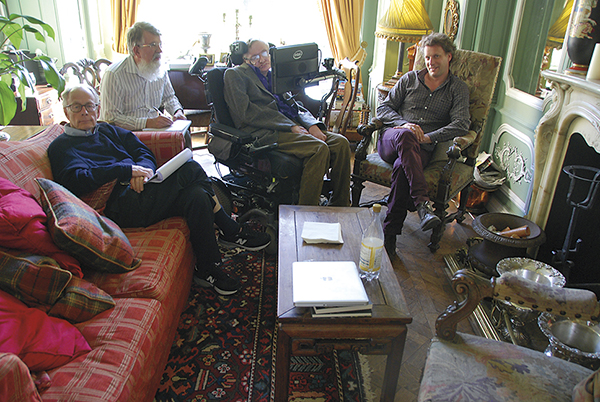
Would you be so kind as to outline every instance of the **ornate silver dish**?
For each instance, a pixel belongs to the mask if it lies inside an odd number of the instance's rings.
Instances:
[[[592,321],[578,320],[557,316],[544,312],[538,318],[538,324],[541,330],[548,339],[550,343],[545,352],[548,356],[553,356],[582,365],[596,371],[600,366],[600,323]]]
[[[509,257],[499,261],[496,267],[497,272],[501,275],[507,272],[511,272],[524,278],[543,285],[551,286],[564,287],[566,283],[566,279],[562,273],[553,267],[540,261],[522,257]]]

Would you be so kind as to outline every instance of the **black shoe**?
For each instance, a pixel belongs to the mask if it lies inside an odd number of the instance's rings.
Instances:
[[[197,267],[194,274],[194,282],[198,285],[204,287],[213,287],[216,292],[224,296],[236,294],[240,287],[239,281],[231,277],[221,269],[220,264],[215,264],[200,271]]]
[[[384,234],[384,246],[387,253],[390,258],[391,258],[396,255],[396,235],[392,235]]]
[[[218,240],[221,245],[228,247],[240,247],[252,251],[257,251],[266,247],[270,244],[271,240],[270,236],[264,232],[253,231],[246,225],[242,225],[242,228],[240,232],[233,236],[227,236],[220,232]]]
[[[432,229],[442,223],[441,222],[440,218],[435,215],[430,201],[426,201],[418,204],[417,206],[417,210],[421,223],[421,230],[426,231]]]

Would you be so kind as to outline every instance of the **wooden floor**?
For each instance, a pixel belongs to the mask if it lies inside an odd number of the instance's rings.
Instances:
[[[432,254],[427,246],[429,242],[429,234],[420,230],[417,213],[409,213],[404,226],[403,233],[397,240],[396,256],[391,256],[392,263],[412,317],[413,321],[408,327],[408,333],[395,401],[400,402],[409,402],[416,401],[422,372],[430,342],[434,335],[436,317],[455,300],[445,269],[444,255],[454,253],[457,249],[465,247],[467,238],[477,236],[471,227],[472,217],[468,217],[462,224],[452,223],[447,227],[440,244],[440,249]],[[367,375],[366,385],[370,384],[370,400],[379,401],[386,356],[367,356],[366,359],[371,370]],[[383,187],[368,183],[361,197],[361,203],[383,198],[388,190]],[[194,152],[194,158],[201,163],[209,175],[216,175],[212,156],[203,148]],[[463,332],[474,333],[466,321],[459,324],[459,330]]]

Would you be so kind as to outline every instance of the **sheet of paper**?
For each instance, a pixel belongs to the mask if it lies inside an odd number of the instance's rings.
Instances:
[[[307,222],[305,221],[301,237],[307,243],[329,243],[342,244],[343,242],[341,227],[340,223]]]
[[[188,148],[186,148],[159,168],[158,168],[153,177],[148,180],[148,182],[155,183],[160,183],[169,176],[186,162],[193,157],[193,152]]]

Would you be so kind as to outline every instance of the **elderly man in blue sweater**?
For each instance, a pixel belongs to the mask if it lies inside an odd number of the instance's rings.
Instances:
[[[86,85],[79,85],[65,90],[63,94],[63,108],[70,123],[65,126],[65,132],[54,140],[48,148],[48,152],[54,179],[79,197],[113,180],[118,180],[106,205],[105,214],[122,227],[145,227],[172,216],[184,216],[190,230],[190,238],[197,261],[195,279],[200,285],[214,288],[219,294],[228,295],[236,293],[240,284],[220,269],[221,255],[214,232],[213,224],[217,225],[221,232],[219,239],[224,245],[239,246],[252,250],[259,250],[269,245],[270,239],[266,233],[255,232],[246,227],[240,227],[221,207],[212,189],[211,182],[200,165],[192,159],[187,162],[161,183],[147,183],[157,169],[155,155],[130,131],[103,122],[97,123],[100,106],[98,96],[94,89]]]

